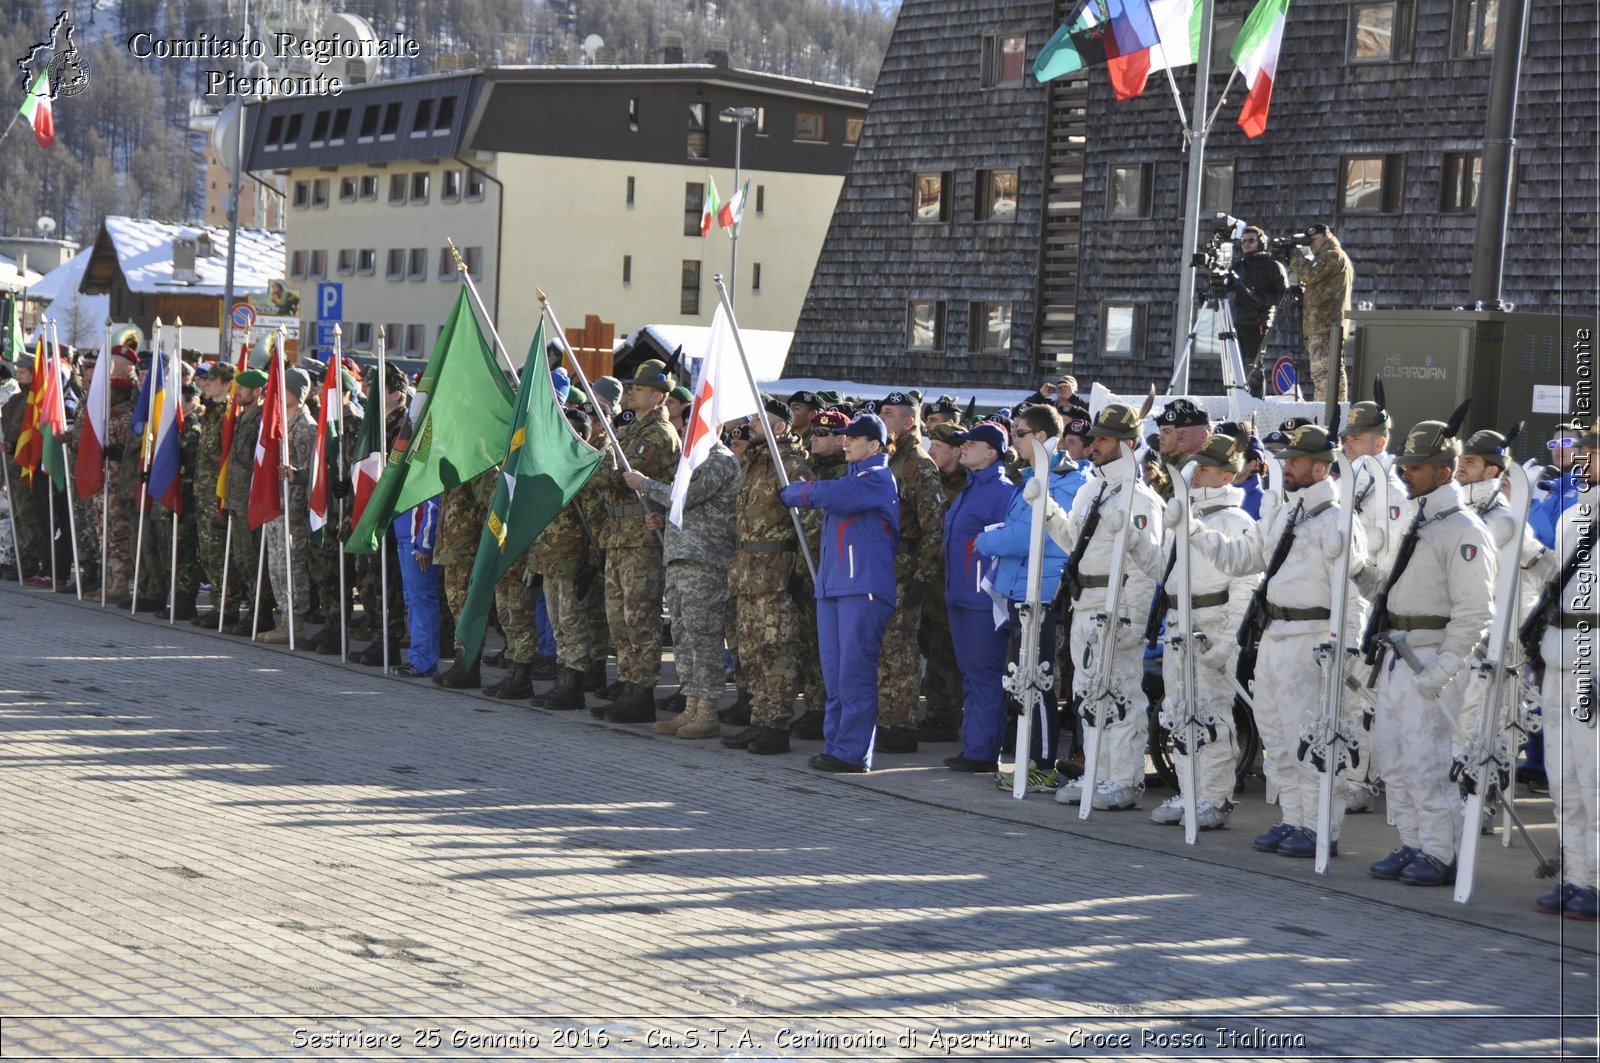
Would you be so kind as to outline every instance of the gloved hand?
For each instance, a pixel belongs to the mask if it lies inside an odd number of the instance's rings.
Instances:
[[[1364,597],[1370,600],[1375,599],[1382,589],[1385,578],[1382,572],[1374,565],[1369,563],[1365,565],[1355,574],[1354,578],[1358,589]]]
[[[1169,529],[1177,529],[1184,518],[1187,508],[1179,499],[1173,498],[1167,502],[1164,510],[1163,519],[1165,527]]]
[[[1114,501],[1111,505],[1102,507],[1100,511],[1100,520],[1099,527],[1110,534],[1114,535],[1120,532],[1126,520],[1126,513],[1125,508]]]
[[[115,462],[119,462],[123,459],[125,451],[124,445],[120,443],[113,443],[106,445],[103,449],[103,453],[108,460]]]
[[[1329,529],[1324,532],[1321,543],[1323,555],[1329,561],[1335,560],[1345,553],[1346,547],[1343,533],[1333,529]]]
[[[1136,651],[1142,653],[1144,645],[1143,632],[1144,624],[1124,623],[1118,623],[1116,631],[1116,643],[1119,653],[1131,653]]]
[[[1045,489],[1039,479],[1031,477],[1025,481],[1022,494],[1023,499],[1027,502],[1031,504],[1038,500]]]
[[[329,484],[329,490],[333,497],[341,500],[345,498],[350,494],[351,488],[351,482],[346,478],[331,478]]]
[[[1201,649],[1197,659],[1199,663],[1219,672],[1226,671],[1231,654],[1235,646],[1231,639],[1219,635],[1215,640],[1208,637],[1205,633],[1197,632],[1195,638]]]
[[[1450,652],[1444,652],[1439,655],[1432,664],[1414,677],[1413,688],[1417,695],[1424,700],[1431,700],[1438,697],[1464,663],[1460,657]]]

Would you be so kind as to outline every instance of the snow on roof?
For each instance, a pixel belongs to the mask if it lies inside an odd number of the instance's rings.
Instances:
[[[82,249],[66,262],[49,272],[29,289],[28,295],[30,299],[41,302],[51,302],[65,297],[78,290],[93,251],[92,245]]]
[[[0,285],[11,288],[22,288],[29,287],[40,279],[41,275],[33,270],[21,270],[15,261],[5,255],[0,255]]]
[[[211,226],[201,230],[188,226],[122,216],[107,216],[103,223],[113,245],[129,291],[141,294],[181,292],[199,295],[225,295],[228,242],[228,231],[225,227]],[[238,232],[234,292],[266,291],[269,281],[283,279],[286,272],[286,239],[282,232],[241,228]],[[173,270],[172,242],[176,236],[196,236],[203,232],[210,235],[216,251],[211,257],[196,257],[197,283],[176,281]]]

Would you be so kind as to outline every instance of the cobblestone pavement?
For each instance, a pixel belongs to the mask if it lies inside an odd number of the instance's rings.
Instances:
[[[453,1058],[470,1059],[1303,1058],[1546,1057],[1595,1054],[1596,928],[1533,914],[1526,852],[1490,844],[1483,898],[1463,908],[1442,892],[1367,881],[1361,868],[1387,847],[1381,815],[1351,818],[1350,849],[1322,879],[1300,863],[1251,853],[1244,821],[1187,851],[1177,831],[1103,813],[1084,825],[1044,795],[1016,803],[989,782],[935,767],[949,747],[932,747],[864,777],[818,776],[803,765],[815,743],[770,759],[453,692],[318,658],[120,615],[51,595],[0,588],[0,616],[9,647],[0,692],[0,1058],[150,1059]]]

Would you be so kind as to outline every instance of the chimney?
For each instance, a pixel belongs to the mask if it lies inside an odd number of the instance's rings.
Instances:
[[[190,231],[185,231],[173,237],[172,246],[172,269],[173,279],[178,282],[194,283],[198,281],[196,262],[198,246],[197,234]]]
[[[719,67],[726,68],[730,66],[729,39],[723,35],[707,35],[705,49],[705,62]]]
[[[661,63],[670,65],[681,64],[685,61],[684,44],[684,38],[681,32],[672,31],[661,33]]]

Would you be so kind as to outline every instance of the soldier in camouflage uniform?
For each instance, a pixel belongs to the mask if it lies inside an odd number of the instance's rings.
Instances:
[[[286,511],[260,529],[267,544],[268,570],[275,598],[282,609],[292,609],[293,616],[281,616],[277,628],[256,634],[257,640],[269,644],[288,644],[292,630],[296,649],[310,649],[305,637],[305,617],[311,606],[308,558],[309,532],[308,488],[315,451],[316,424],[303,404],[310,390],[310,377],[302,370],[293,367],[284,373],[284,397],[288,459],[278,472],[289,485]]]
[[[1289,263],[1302,287],[1302,330],[1310,367],[1310,376],[1316,398],[1321,401],[1333,390],[1340,402],[1348,401],[1348,385],[1341,352],[1333,347],[1330,337],[1333,326],[1342,324],[1351,304],[1354,273],[1352,264],[1336,237],[1326,225],[1318,223],[1307,227],[1311,246],[1298,248]],[[1329,375],[1336,372],[1336,380]]]
[[[777,498],[781,485],[765,433],[753,432],[742,462],[743,474],[738,493],[737,546],[727,578],[733,600],[742,675],[751,696],[751,725],[722,740],[722,745],[764,755],[789,752],[789,729],[800,685],[801,613],[791,588],[797,573],[807,572],[798,555],[798,535],[791,513]],[[813,478],[798,438],[791,434],[787,404],[769,400],[764,411],[775,438],[785,474],[790,482]]]
[[[96,493],[87,498],[80,497],[76,470],[76,463],[84,427],[89,418],[85,402],[97,361],[94,351],[83,352],[73,371],[74,385],[80,396],[66,440],[67,459],[73,471],[73,481],[70,502],[74,510],[79,558],[79,581],[85,596],[97,590],[100,582],[101,494]],[[67,592],[74,591],[69,582],[56,590]]]
[[[319,652],[339,653],[341,637],[341,605],[345,616],[350,612],[349,596],[355,584],[354,556],[344,552],[344,541],[349,528],[350,496],[344,485],[348,481],[354,458],[354,448],[360,424],[360,415],[353,400],[356,384],[353,376],[331,365],[327,372],[341,372],[340,387],[343,426],[338,425],[339,411],[330,411],[329,424],[339,430],[335,441],[325,445],[326,474],[329,479],[328,513],[326,523],[310,540],[308,562],[310,577],[325,624],[313,641],[313,647]],[[340,564],[345,566],[343,586],[346,598],[341,600]]]
[[[137,383],[131,376],[133,363],[130,358],[120,356],[113,360],[118,374],[111,379],[110,405],[104,449],[108,464],[108,481],[105,493],[107,571],[104,575],[107,602],[117,603],[130,593],[133,557],[134,512],[128,504],[131,496],[124,489],[123,478],[131,475],[137,483],[138,444],[131,428]]]
[[[458,619],[464,605],[479,541],[500,475],[498,467],[493,467],[472,480],[447,491],[442,498],[439,533],[433,563],[443,566],[442,585],[450,616]],[[452,669],[433,678],[436,684],[453,689],[475,689],[481,685],[480,660],[465,661],[463,648],[459,642],[454,642]]]
[[[215,628],[218,623],[216,600],[222,599],[223,621],[228,624],[236,623],[240,604],[249,593],[239,577],[239,568],[229,560],[227,586],[223,587],[224,556],[228,526],[226,512],[219,510],[216,488],[222,461],[222,430],[235,371],[234,366],[219,361],[210,371],[200,386],[209,403],[199,419],[200,437],[195,451],[194,480],[196,534],[200,563],[213,590],[213,611],[195,616],[194,626]]]
[[[17,540],[14,544],[19,565],[25,578],[36,580],[42,577],[48,582],[49,569],[44,514],[39,505],[39,495],[32,485],[24,482],[14,455],[20,437],[33,376],[31,354],[26,362],[14,363],[13,370],[20,389],[6,401],[0,412],[0,434],[3,438],[3,459],[6,464],[6,481]]]
[[[927,704],[927,716],[918,729],[918,741],[947,742],[959,740],[962,715],[962,682],[951,637],[942,576],[928,587],[923,604],[921,625],[918,630],[918,644],[926,663],[921,690]],[[966,471],[959,464],[959,441],[953,437],[962,429],[958,421],[944,421],[929,429],[929,455],[936,468],[940,483],[940,502],[939,529],[942,538],[943,518],[953,501],[966,485]]]
[[[351,658],[358,663],[373,667],[383,666],[386,646],[392,663],[400,657],[401,644],[407,630],[407,619],[403,601],[403,581],[399,546],[392,521],[383,530],[384,547],[373,553],[355,555],[355,573],[363,614],[359,626],[352,628],[352,637],[371,638],[370,643]],[[386,378],[380,386],[375,369],[367,375],[366,401],[369,408],[375,403],[382,403],[385,417],[383,436],[386,450],[405,428],[407,417],[407,405],[412,393],[403,371],[390,362],[386,367]],[[330,655],[340,652],[336,638],[318,641],[317,652]],[[383,592],[386,582],[389,594],[386,632],[379,630],[384,618]],[[359,427],[351,435],[353,445],[359,434]]]
[[[921,657],[917,637],[928,588],[943,580],[943,510],[938,469],[921,443],[918,415],[920,403],[915,397],[896,390],[880,402],[879,413],[891,437],[890,469],[899,492],[899,541],[896,556],[897,603],[886,630],[880,658],[878,729],[873,748],[880,753],[915,753],[918,741],[916,715],[921,679]]]
[[[240,610],[239,622],[226,631],[231,634],[249,636],[255,623],[255,614],[259,611],[261,628],[270,626],[272,601],[269,585],[263,579],[260,601],[255,601],[259,572],[261,530],[249,527],[248,512],[255,451],[262,413],[262,391],[267,382],[267,374],[260,369],[249,369],[236,375],[235,403],[237,408],[226,489],[226,510],[231,519],[231,543],[227,543],[229,572],[236,571],[245,593],[239,600]]]
[[[661,541],[644,521],[645,507],[624,481],[622,467],[603,461],[592,478],[603,489],[607,515],[600,543],[606,553],[605,594],[609,628],[618,659],[618,697],[610,710],[590,710],[616,722],[642,722],[655,718],[653,690],[659,674],[661,643],[660,613],[664,583]],[[679,437],[666,418],[664,401],[674,382],[659,360],[648,360],[639,367],[634,378],[625,384],[623,402],[635,418],[619,430],[619,444],[628,464],[643,475],[661,482],[672,481],[681,450]]]
[[[686,708],[673,719],[656,723],[655,731],[688,739],[716,738],[720,731],[716,708],[724,683],[725,666],[724,637],[729,589],[728,572],[734,552],[737,502],[741,473],[739,462],[720,440],[716,440],[692,474],[684,497],[681,528],[668,523],[663,513],[650,513],[646,522],[663,532],[667,600],[671,617],[675,663]],[[665,509],[671,504],[671,484],[646,477],[636,469],[624,474],[624,482],[648,502]],[[652,697],[647,702],[652,719],[656,708]],[[618,719],[615,711],[606,718]]]
[[[807,708],[791,727],[791,734],[799,738],[817,740],[823,737],[825,696],[816,624],[816,609],[810,573],[802,566],[797,569],[793,589],[800,613],[800,683]],[[827,409],[815,415],[807,440],[813,479],[830,480],[842,477],[848,469],[838,431],[849,424],[850,416],[836,409]],[[813,559],[820,557],[820,523],[807,526]]]

